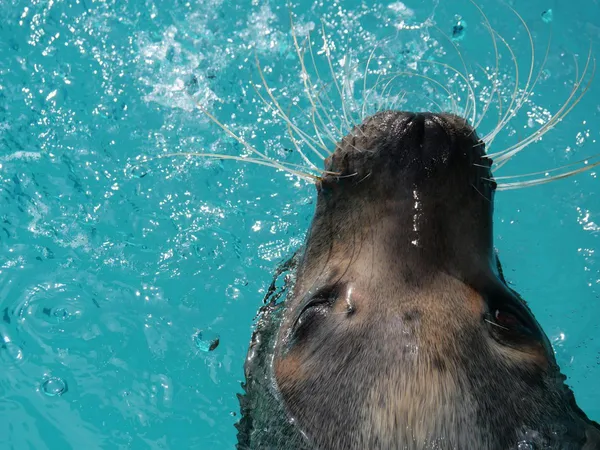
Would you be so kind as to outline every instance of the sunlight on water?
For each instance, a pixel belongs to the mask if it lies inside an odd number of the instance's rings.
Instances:
[[[494,92],[495,61],[492,39],[471,2],[379,2],[368,8],[359,2],[301,2],[293,7],[294,30],[309,70],[303,75],[290,29],[290,12],[285,2],[163,1],[61,0],[0,2],[0,203],[0,359],[5,367],[0,378],[0,447],[20,449],[109,448],[233,448],[243,366],[254,318],[278,265],[301,246],[314,209],[314,188],[296,176],[263,166],[229,160],[165,155],[194,152],[251,157],[253,152],[209,120],[203,108],[258,151],[281,164],[322,167],[322,162],[306,141],[326,155],[352,122],[383,107],[414,109],[456,109],[462,113],[475,113],[468,99],[476,97],[480,136],[493,131],[515,90],[515,73],[509,49],[504,47]],[[583,409],[595,420],[600,420],[600,346],[598,325],[600,268],[595,249],[600,220],[594,169],[578,176],[549,185],[498,194],[495,236],[507,277],[525,297],[553,343],[557,357]],[[586,3],[576,8],[535,1],[518,9],[531,28],[536,47],[535,75],[540,68],[551,33],[552,41],[547,62],[528,101],[492,143],[491,153],[517,144],[548,123],[569,96],[575,79],[583,73],[590,42],[600,45],[600,6]],[[543,171],[582,160],[598,152],[600,109],[595,86],[559,125],[501,169],[501,176]],[[480,2],[493,27],[509,41],[520,68],[518,93],[522,95],[530,64],[529,41],[520,21],[499,1]],[[324,103],[323,124],[311,116],[306,84]],[[394,72],[415,71],[429,78],[393,77]],[[287,130],[293,126],[307,134],[292,141]],[[273,106],[269,92],[277,98],[290,123]],[[451,67],[463,70],[462,54],[470,87]],[[270,89],[263,87],[256,57]],[[364,64],[375,47],[371,70]],[[331,76],[331,66],[339,78],[339,90]],[[560,33],[551,31],[560,16]],[[309,36],[315,62],[305,41]]]

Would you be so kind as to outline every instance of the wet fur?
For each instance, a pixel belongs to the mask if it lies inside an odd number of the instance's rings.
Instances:
[[[505,284],[492,244],[493,184],[475,133],[462,118],[446,115],[425,115],[424,124],[428,138],[402,121],[401,113],[385,112],[368,119],[363,125],[341,141],[333,156],[326,161],[326,168],[341,175],[324,177],[320,183],[316,213],[302,254],[294,259],[295,282],[284,303],[270,302],[265,308],[252,342],[246,367],[245,395],[240,398],[243,418],[238,425],[239,449],[341,450],[376,449],[463,449],[500,450],[516,448],[523,440],[537,449],[600,449],[600,429],[581,412],[555,361],[549,341],[523,300]],[[493,301],[518,308],[534,329],[534,339],[502,345],[492,338],[480,317]],[[336,300],[323,318],[317,316],[297,333],[298,314],[307,299],[326,286],[334,286]],[[413,187],[417,185],[424,217],[416,234],[421,246],[411,244]]]

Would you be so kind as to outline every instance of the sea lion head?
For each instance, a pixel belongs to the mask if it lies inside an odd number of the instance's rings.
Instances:
[[[505,283],[493,244],[492,218],[495,186],[483,143],[467,122],[456,115],[384,111],[368,118],[339,142],[317,184],[318,196],[316,210],[299,263],[293,291],[286,301],[274,349],[273,367],[274,383],[286,414],[314,449],[496,449],[519,448],[600,448],[597,428],[578,407],[558,367],[549,340],[522,298]]]

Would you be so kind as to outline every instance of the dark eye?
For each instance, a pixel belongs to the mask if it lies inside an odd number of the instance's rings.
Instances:
[[[302,309],[298,315],[293,327],[293,341],[296,342],[304,339],[308,337],[312,330],[314,330],[328,314],[334,301],[334,297],[332,292],[322,292],[317,296],[313,297]]]
[[[522,326],[521,325],[520,321],[512,314],[508,312],[496,309],[494,313],[495,322],[499,325],[509,329],[516,329]]]
[[[516,312],[509,309],[493,309],[486,315],[485,319],[493,336],[498,340],[505,344],[518,343],[523,342],[535,337],[534,328],[529,322],[527,318]]]
[[[325,315],[330,306],[328,301],[325,300],[313,303],[309,303],[302,311],[298,318],[296,325],[300,327],[301,326],[306,325],[306,323],[317,318]]]
[[[326,299],[316,299],[311,301],[304,307],[299,315],[293,328],[294,332],[296,338],[301,338],[308,333],[309,329],[314,326],[316,321],[318,321],[326,316],[330,308],[330,302]]]

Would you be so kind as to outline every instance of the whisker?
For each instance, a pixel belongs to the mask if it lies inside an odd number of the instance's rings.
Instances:
[[[499,155],[496,161],[502,166],[511,158],[530,144],[540,138],[558,123],[578,104],[589,89],[594,78],[596,69],[596,65],[595,58],[592,58],[591,49],[588,55],[588,59],[581,78],[578,77],[578,70],[576,70],[576,75],[577,79],[570,95],[558,112],[542,127],[519,143],[514,145],[503,151],[489,156],[492,157]],[[588,82],[578,97],[571,103],[571,101],[579,89],[587,73],[591,61],[592,63],[592,73]],[[576,68],[578,62],[575,60]]]
[[[313,152],[322,159],[325,159],[323,155],[314,147],[319,145],[315,140],[291,122],[284,112],[279,103],[272,93],[264,75],[262,68],[258,59],[258,55],[255,55],[256,62],[259,74],[260,77],[268,95],[271,99],[276,107],[277,108],[273,108],[260,93],[253,83],[252,84],[257,94],[263,101],[265,105],[273,109],[284,121],[290,125],[295,132],[304,138],[306,143]],[[329,151],[326,147],[322,149],[329,153]],[[313,142],[314,146],[310,143]]]
[[[477,123],[473,123],[473,130],[478,129],[478,128],[485,116],[490,106],[497,88],[498,83],[499,67],[499,54],[498,47],[495,34],[496,33],[491,24],[487,16],[482,9],[474,0],[470,0],[473,5],[478,9],[483,18],[485,22],[485,26],[491,36],[494,49],[495,57],[495,69],[494,76],[492,80],[492,90],[489,99],[486,103],[484,107],[482,115]],[[500,95],[498,92],[498,96],[501,102]]]
[[[597,162],[584,167],[563,173],[549,177],[531,180],[507,183],[498,183],[497,188],[499,190],[509,190],[535,186],[552,182],[570,177],[584,172],[594,168],[600,166],[600,161]]]
[[[530,68],[526,84],[522,95],[517,103],[516,107],[505,123],[505,124],[509,123],[512,118],[514,118],[526,100],[528,95],[530,95],[529,87],[533,73],[534,68],[535,64],[535,48],[532,35],[529,28],[523,18],[519,15],[517,11],[509,5],[506,6],[511,9],[511,10],[519,19],[524,27],[528,36],[529,41],[530,45],[531,59]]]
[[[379,45],[379,43],[376,43],[368,57],[364,74],[363,83],[363,91],[362,93],[363,101],[361,119],[363,121],[366,117],[365,110],[367,102],[365,95],[367,91],[367,82],[369,66],[375,52]]]
[[[344,134],[343,130],[344,126],[343,121],[340,117],[341,122],[340,127],[336,126],[333,119],[332,119],[324,105],[319,100],[320,96],[317,96],[317,100],[318,100],[326,116],[329,121],[331,126],[333,126],[338,134],[338,140],[342,138]],[[309,37],[308,41],[309,51],[315,72],[318,80],[322,80],[317,66],[312,45],[312,41]],[[330,97],[325,90],[325,87],[328,87],[333,81],[332,82],[325,84],[321,90],[325,95],[325,96],[328,101],[330,106],[334,109],[336,108],[333,102]]]
[[[535,63],[535,48],[530,30],[523,18],[519,15],[517,11],[509,5],[507,5],[515,15],[519,18],[527,33],[530,42],[531,60],[530,68],[528,78],[524,89],[515,108],[512,110],[512,101],[507,114],[495,130],[490,142],[491,143],[499,131],[505,127],[516,115],[532,94],[534,89],[538,82],[546,64],[550,49],[550,39],[548,43],[542,64],[534,81],[533,84],[530,85]],[[512,56],[514,54],[509,46],[508,46]],[[518,90],[518,81],[514,87]],[[507,46],[506,41],[503,41]]]
[[[311,110],[311,115],[310,120],[313,122],[316,134],[318,139],[322,146],[323,147],[327,147],[327,146],[324,142],[319,131],[319,129],[316,125],[316,120],[315,115],[316,111],[313,107]],[[326,134],[334,145],[335,145],[335,141],[333,137],[326,130],[325,132]],[[305,114],[303,110],[302,112],[306,117],[306,112]],[[302,109],[297,106],[300,110]]]
[[[334,83],[340,96],[340,99],[342,103],[342,109],[345,121],[347,126],[349,130],[352,129],[351,123],[348,119],[348,115],[346,110],[346,106],[344,100],[344,96],[337,80],[330,54],[330,49],[328,41],[325,30],[325,25],[323,21],[321,21],[322,29],[322,36],[324,44],[324,52],[326,56]]]
[[[497,135],[504,127],[509,120],[513,111],[513,106],[518,95],[519,85],[519,65],[513,50],[505,39],[498,33],[494,29],[494,31],[498,37],[507,48],[511,56],[515,70],[515,85],[507,111],[495,128],[492,131],[482,138],[489,148]]]
[[[485,322],[489,323],[489,324],[508,331],[510,329],[500,325],[499,324],[489,320],[490,319],[484,319]]]
[[[356,70],[358,64],[353,66],[351,63],[351,58],[349,52],[347,52],[343,59],[344,63],[343,68],[343,83],[344,91],[347,92],[350,100],[352,110],[350,112],[354,111],[358,116],[357,118],[350,116],[354,124],[361,121],[360,112],[359,114],[360,108],[357,103],[354,93],[354,89],[352,81],[352,72]]]
[[[344,175],[340,175],[338,174],[337,178],[340,179],[350,178],[355,176],[358,175],[358,172],[353,172],[355,173]]]
[[[486,201],[491,202],[491,200],[481,193],[473,183],[471,183],[471,185],[481,197],[483,197]]]
[[[471,83],[467,78],[470,72],[467,67],[466,63],[460,50],[457,44],[442,30],[438,27],[434,26],[438,31],[439,33],[443,35],[448,42],[450,42],[456,51],[462,63],[463,67],[465,71],[464,75],[456,69],[448,65],[444,65],[448,68],[452,70],[462,78],[465,82],[469,93],[466,97],[465,114],[465,118],[468,118],[470,110],[469,99],[473,105],[473,117],[470,123],[474,123],[476,118],[476,98],[474,90]],[[421,61],[427,63],[435,63],[432,61]]]
[[[391,103],[390,108],[391,110],[395,110],[396,109],[396,105],[400,104],[405,98],[407,93],[405,92],[407,91],[402,91],[402,95],[400,96],[399,97],[396,93],[396,99]],[[434,103],[438,108],[441,112],[440,105],[434,102]]]
[[[268,102],[266,100],[259,91],[257,86],[250,82],[255,91],[257,95],[265,105],[268,108],[275,112],[278,116],[282,118],[288,127],[292,128],[296,133],[304,139],[304,141],[311,149],[315,153],[323,160],[326,158],[309,142],[314,139],[310,137],[291,122],[285,113],[283,113],[279,104],[276,104],[278,109],[275,108]],[[314,165],[308,158],[301,149],[297,148],[299,153],[304,160],[311,166],[315,167]],[[272,94],[270,98],[273,98]]]
[[[317,166],[308,159],[297,143],[292,130],[289,124],[285,124],[287,125],[287,132],[290,140],[303,160],[313,169],[318,171],[318,170]]]
[[[563,165],[559,167],[546,170],[517,175],[495,176],[494,179],[497,180],[503,180],[521,178],[547,174],[560,171],[570,167],[581,165],[585,165],[586,169],[593,166],[589,166],[589,163],[591,160],[600,159],[600,152],[588,158],[567,164]]]
[[[320,116],[318,118],[324,130],[320,130],[316,123],[315,115],[316,109],[312,107],[310,111],[311,117],[297,104],[293,104],[296,108],[308,121],[312,123],[318,140],[321,145],[321,148],[326,148],[328,153],[331,154],[322,138],[321,133],[323,131],[334,145],[336,144],[335,138],[327,128],[327,125]]]
[[[364,181],[369,178],[372,174],[372,172],[370,172],[360,180],[356,183],[358,184],[362,183]]]
[[[384,70],[380,70],[380,71],[377,77],[376,83],[370,88],[369,89],[367,93],[364,97],[364,101],[365,105],[368,105],[368,100],[372,93],[377,91],[378,86],[384,81],[389,74],[383,72],[385,72]],[[378,98],[377,103],[375,110],[380,112],[381,108],[381,102]]]
[[[264,154],[257,150],[251,145],[243,139],[233,132],[227,126],[222,123],[213,115],[207,110],[196,100],[192,98],[195,104],[208,118],[225,131],[225,133],[234,139],[251,152],[257,155],[267,162],[271,163],[282,170],[286,170],[285,166],[277,161],[270,158]]]
[[[508,116],[506,120],[502,122],[502,127],[497,128],[498,132],[513,118],[527,101],[532,94],[534,89],[537,84],[546,65],[550,49],[551,39],[550,37],[543,60],[537,75],[533,83],[528,89],[528,87],[532,74],[534,66],[535,53],[532,35],[527,25],[520,15],[511,7],[509,6],[522,23],[526,30],[529,38],[531,51],[531,62],[529,75],[527,83],[520,100],[512,113]],[[501,98],[499,95],[499,102],[501,102]],[[516,88],[518,88],[518,84],[516,84]]]
[[[385,85],[381,93],[381,97],[385,96],[385,92],[394,81],[399,78],[403,76],[414,77],[423,79],[432,83],[440,87],[448,96],[456,107],[455,99],[447,88],[442,84],[438,81],[432,78],[422,74],[411,72],[401,71],[399,72],[393,72],[389,74],[390,78]],[[443,108],[433,100],[428,98],[431,101],[439,107],[440,111],[443,111]],[[377,89],[378,85],[374,85],[372,89]]]
[[[418,64],[426,64],[439,65],[448,69],[455,73],[464,80],[467,85],[467,89],[471,92],[467,95],[467,99],[472,94],[474,98],[475,95],[470,82],[462,73],[453,67],[447,64],[441,62],[433,61],[419,61]],[[451,95],[447,88],[445,88],[440,82],[435,82],[440,86],[448,93],[448,95],[452,97],[453,104],[456,105],[455,101]],[[473,107],[475,110],[475,103]],[[431,78],[430,81],[434,81]]]
[[[267,161],[258,159],[232,155],[211,153],[191,152],[176,152],[172,153],[167,153],[144,159],[143,163],[159,159],[182,157],[197,157],[207,159],[232,160],[244,162],[274,168],[296,176],[304,180],[313,181],[320,179],[319,176],[286,167],[280,163],[273,161]]]
[[[309,82],[312,85],[311,79],[306,68],[304,57],[300,49],[297,38],[294,25],[293,20],[292,12],[290,10],[290,15],[291,31],[295,49],[301,66],[302,74],[302,79],[305,93],[309,101],[313,108],[314,113],[316,114],[322,124],[324,124],[324,121],[319,113],[319,109],[315,103],[312,90],[309,86]],[[313,122],[315,128],[315,132],[319,134],[316,124],[316,122]],[[336,140],[330,136],[331,140],[335,144]],[[309,44],[310,42],[310,34],[308,37]],[[322,148],[327,148],[324,144]]]

